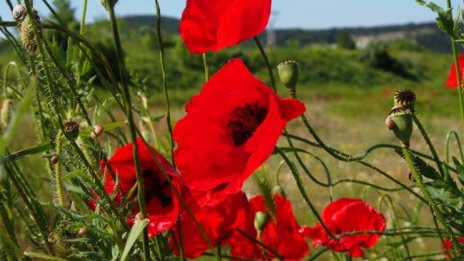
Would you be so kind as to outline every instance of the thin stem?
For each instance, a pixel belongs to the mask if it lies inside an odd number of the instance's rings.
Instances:
[[[403,146],[402,150],[406,161],[410,170],[411,170],[413,177],[428,203],[431,208],[439,221],[451,239],[454,249],[460,253],[462,252],[460,246],[459,242],[458,242],[454,233],[447,223],[443,213],[440,210],[426,188],[423,182],[421,174],[418,171],[415,166],[408,148]]]
[[[453,130],[448,133],[446,137],[445,147],[446,163],[449,164],[449,154],[450,156],[449,150],[451,137],[454,136],[456,140],[457,146],[460,156],[461,162],[464,162],[464,156],[460,140],[459,136],[456,131]]]
[[[106,0],[110,17],[114,41],[116,48],[117,57],[122,81],[122,87],[126,109],[126,113],[128,120],[129,127],[132,144],[137,183],[137,198],[139,205],[140,211],[143,217],[147,219],[147,214],[145,206],[145,197],[144,199],[145,192],[142,173],[140,164],[137,140],[136,129],[133,116],[131,98],[127,80],[126,69],[123,54],[121,43],[119,36],[118,28],[113,5],[110,4],[110,0]],[[145,227],[143,235],[143,248],[144,258],[146,261],[151,260],[149,244],[148,227]]]
[[[169,135],[171,159],[173,166],[175,167],[174,153],[173,152],[174,148],[173,133],[173,129],[171,120],[170,103],[167,80],[166,71],[165,60],[164,49],[164,45],[161,30],[161,14],[159,2],[158,0],[155,0],[156,6],[156,17],[157,25],[156,29],[159,43],[160,53],[160,58],[161,68],[165,98],[166,114],[166,118]]]
[[[258,48],[265,63],[271,80],[271,87],[274,92],[277,92],[275,79],[273,73],[273,67],[272,67],[266,54],[262,45],[257,37],[254,37],[254,40]]]
[[[420,121],[417,116],[413,113],[412,115],[413,119],[414,122],[420,131],[421,134],[425,140],[428,145],[431,152],[436,163],[438,169],[442,177],[444,177],[444,171],[441,162],[437,153],[425,129]]]
[[[255,243],[260,245],[260,247],[272,253],[276,258],[280,260],[284,260],[282,256],[275,250],[265,244],[259,240],[258,240],[247,234],[243,231],[241,229],[237,229],[238,234],[239,233],[246,238],[251,241]]]
[[[203,53],[202,56],[203,60],[204,74],[205,80],[205,84],[209,79],[209,67],[207,59],[207,53]]]
[[[58,201],[61,207],[66,207],[64,192],[63,188],[62,175],[62,164],[61,160],[57,160],[59,161],[55,163],[55,180],[56,192],[58,199]],[[59,131],[57,135],[56,142],[56,152],[58,155],[62,153],[63,138],[64,138],[61,131]]]
[[[450,36],[452,52],[453,58],[455,65],[456,76],[458,85],[457,91],[458,89],[459,106],[460,108],[461,120],[463,128],[464,128],[464,101],[462,92],[463,92],[464,87],[462,84],[461,73],[459,61],[458,56],[457,47],[455,42],[452,36]],[[452,7],[451,0],[447,0],[447,5],[448,9],[452,9]]]

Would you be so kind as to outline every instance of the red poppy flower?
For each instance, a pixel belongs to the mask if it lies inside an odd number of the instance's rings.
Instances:
[[[360,231],[374,231],[383,232],[386,226],[385,219],[383,215],[360,199],[342,198],[328,205],[324,210],[321,217],[328,229],[335,235],[339,235],[345,233]],[[313,245],[316,246],[322,245],[336,252],[348,252],[351,257],[359,257],[363,255],[363,248],[372,248],[376,243],[379,237],[379,234],[361,234],[349,236],[345,236],[338,240],[331,238],[326,232],[319,222],[315,227],[304,227],[304,234],[313,240]]]
[[[442,250],[445,254],[446,258],[448,259],[452,258],[452,254],[451,256],[450,251],[453,249],[451,241],[448,237],[442,245]],[[464,237],[458,237],[457,239],[460,244],[464,244]]]
[[[456,74],[456,66],[454,62],[451,66],[446,83],[446,87],[449,88],[457,88],[458,86],[458,82]],[[464,79],[463,80],[464,73],[463,75],[464,69],[464,52],[463,54],[459,55],[458,59],[460,74],[461,72],[461,81],[463,81]]]
[[[264,31],[269,20],[271,7],[271,0],[187,0],[186,8],[184,9],[180,23],[180,33],[186,45],[190,52],[200,54],[209,51],[216,51],[226,47],[234,45],[240,42],[254,37]]]
[[[176,188],[180,191],[180,177],[176,171],[165,158],[156,152],[154,148],[150,147],[146,147],[141,139],[137,139],[138,151],[143,178],[145,191],[145,200],[147,215],[149,222],[149,226],[148,230],[151,238],[159,233],[168,229],[174,225],[179,214],[180,204],[171,187],[164,177],[151,156],[149,150],[152,152]],[[105,167],[105,163],[101,160],[100,165],[105,180],[104,187],[107,194],[114,194],[114,204],[120,205],[122,200],[137,183],[133,154],[133,145],[130,143],[117,149],[114,154],[108,161],[114,174],[118,177],[118,187],[115,183],[109,170]],[[140,211],[137,203],[131,211],[135,214]],[[134,222],[134,215],[127,218],[130,225]],[[136,198],[133,195],[131,199]]]
[[[241,225],[245,220],[248,202],[246,196],[242,191],[236,194],[229,195],[219,204],[212,206],[206,206],[202,207],[193,200],[189,201],[188,205],[193,214],[203,229],[213,246],[221,245],[225,245],[230,237],[234,229]],[[180,230],[181,236],[179,241],[179,231],[176,225],[173,230],[176,239],[171,241],[171,245],[174,249],[174,253],[178,254],[178,250],[174,246],[174,242],[178,243],[182,242],[184,254],[187,258],[196,258],[208,249],[209,246],[202,236],[198,228],[189,214],[184,212],[180,220]]]
[[[178,167],[189,187],[200,191],[209,191],[217,198],[224,193],[233,194],[239,192],[244,181],[271,155],[278,139],[288,121],[304,113],[305,109],[304,104],[294,99],[285,99],[278,96],[263,83],[252,76],[240,59],[232,59],[204,85],[200,93],[192,98],[185,108],[187,115],[177,123],[174,129],[174,139],[177,143],[177,148],[174,155]]]
[[[275,251],[286,260],[300,260],[309,253],[309,247],[304,236],[299,232],[300,228],[293,215],[291,204],[286,198],[276,193],[273,198],[275,206],[275,214],[267,208],[263,196],[258,196],[251,199],[249,203],[249,208],[246,221],[241,227],[241,232],[235,231],[230,240],[231,255],[234,256],[255,259],[267,259],[271,260],[276,256],[270,251],[266,250],[264,257],[263,247],[252,241],[241,233],[242,232],[255,239],[260,241]],[[258,211],[268,213],[269,219],[261,233],[260,238],[254,226],[255,215]]]

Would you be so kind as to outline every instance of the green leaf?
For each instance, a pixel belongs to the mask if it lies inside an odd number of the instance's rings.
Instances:
[[[149,223],[148,219],[146,219],[139,221],[135,221],[135,222],[130,231],[129,234],[128,238],[121,257],[121,260],[127,260],[127,258],[132,247],[136,241],[138,237],[142,234],[144,229],[148,224]]]
[[[422,175],[433,180],[441,179],[441,177],[439,173],[432,167],[426,162],[417,156],[411,155],[411,157],[415,166],[421,175]],[[402,150],[395,150],[397,154],[399,154],[403,159],[404,157],[404,156],[401,151]]]
[[[42,253],[38,253],[26,251],[25,250],[24,254],[29,257],[34,258],[42,259],[47,260],[65,261],[67,261],[68,260],[64,259],[58,257],[52,256]]]
[[[461,163],[456,157],[452,157],[453,160],[456,167],[457,173],[459,175],[457,175],[462,185],[463,183],[464,185],[464,167]]]

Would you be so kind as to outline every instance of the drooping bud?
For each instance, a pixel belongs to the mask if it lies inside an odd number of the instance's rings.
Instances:
[[[50,162],[54,165],[58,163],[59,161],[59,160],[58,156],[54,155],[50,158]]]
[[[73,121],[69,121],[64,123],[64,130],[66,134],[71,136],[74,140],[75,139],[79,136],[79,125],[78,123]]]
[[[104,130],[103,126],[99,125],[96,125],[94,128],[94,129],[90,135],[92,139],[96,139],[98,138],[103,134]]]
[[[34,33],[33,26],[34,22],[37,26],[39,35],[40,34],[42,34],[42,24],[39,16],[36,10],[32,10],[33,17],[32,18],[28,15],[26,14],[22,21],[21,20],[20,25],[21,41],[24,47],[28,52],[32,54],[36,52],[37,48],[37,40]]]
[[[409,147],[409,141],[412,134],[413,128],[413,120],[411,111],[405,107],[394,107],[390,112],[388,116],[394,124],[393,131],[395,135],[401,142],[401,146]]]
[[[298,81],[298,76],[299,72],[298,67],[298,62],[297,62],[293,60],[286,60],[278,65],[277,64],[278,74],[281,81],[290,91],[294,92]]]
[[[414,109],[416,98],[416,96],[414,92],[410,90],[406,89],[400,89],[395,93],[394,98],[394,107],[405,107],[409,109],[412,113],[414,113]]]
[[[100,0],[101,4],[105,7],[106,10],[108,10],[108,6],[109,7],[107,3],[109,3],[111,6],[112,9],[118,1],[119,0]]]
[[[254,226],[256,230],[259,234],[260,233],[263,231],[267,224],[269,220],[269,216],[268,213],[260,211],[259,211],[257,212],[256,212],[254,220]]]

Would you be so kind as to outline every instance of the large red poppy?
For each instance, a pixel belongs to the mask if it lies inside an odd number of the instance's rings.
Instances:
[[[242,233],[235,231],[232,236],[229,242],[231,250],[231,254],[234,256],[255,259],[267,259],[271,260],[276,257],[270,250],[265,250],[265,257],[263,247],[243,235],[242,232],[253,238],[260,241],[275,251],[286,260],[299,260],[306,256],[309,252],[309,247],[304,236],[299,232],[300,228],[293,215],[291,204],[286,198],[276,193],[273,198],[275,206],[275,213],[271,212],[266,205],[263,197],[259,196],[252,198],[249,203],[249,209],[246,221],[240,228]],[[255,216],[258,211],[268,213],[270,218],[261,233],[261,237],[259,237],[254,225]]]
[[[328,205],[324,210],[321,217],[328,228],[335,236],[346,233],[360,231],[371,231],[384,232],[386,225],[384,216],[371,206],[359,199],[346,198],[342,198]],[[326,232],[319,222],[315,227],[304,227],[304,234],[313,240],[313,245],[316,246],[322,245],[336,252],[348,252],[351,257],[358,257],[362,256],[364,252],[362,248],[372,248],[376,243],[379,237],[379,234],[361,234],[349,236],[344,236],[338,240],[331,238]]]
[[[451,241],[448,237],[442,245],[442,250],[445,254],[446,258],[449,259],[453,257],[453,256],[450,252],[453,248]],[[457,239],[459,243],[464,245],[464,237],[458,237]]]
[[[189,197],[188,206],[199,223],[213,246],[224,245],[227,243],[234,229],[240,226],[245,220],[248,202],[246,196],[242,191],[233,195],[229,195],[219,204],[212,206],[201,206]],[[174,253],[178,254],[178,248],[173,246],[175,241],[178,244],[182,243],[184,256],[188,258],[196,258],[210,247],[201,234],[197,226],[189,214],[184,212],[179,220],[180,224],[180,232],[177,225],[173,230],[176,240],[171,240],[171,245],[174,249]],[[179,231],[181,235],[179,238]]]
[[[446,83],[446,87],[449,88],[457,88],[458,86],[458,82],[456,74],[456,66],[454,62],[451,66]],[[464,53],[460,55],[459,55],[458,59],[460,74],[461,72],[461,83],[464,79],[463,80],[464,64]]]
[[[187,6],[183,12],[180,24],[180,33],[188,49],[193,53],[201,54],[210,51],[216,51],[226,47],[234,45],[240,42],[254,37],[264,31],[269,20],[271,7],[271,0],[187,0]]]
[[[250,73],[240,59],[232,59],[204,85],[200,93],[192,98],[185,108],[187,115],[174,126],[174,139],[177,143],[177,148],[174,155],[178,167],[189,187],[196,190],[207,191],[217,199],[224,193],[233,194],[240,191],[244,181],[271,155],[278,139],[288,121],[304,113],[305,109],[304,104],[294,99],[286,99],[278,96]]]
[[[168,229],[174,225],[179,214],[180,206],[180,202],[174,193],[172,188],[167,181],[151,156],[149,150],[152,152],[176,188],[180,191],[180,177],[176,171],[165,158],[158,153],[151,147],[146,147],[141,139],[137,139],[138,150],[141,168],[143,175],[143,180],[145,191],[145,200],[147,215],[149,222],[148,232],[151,238],[159,233]],[[117,177],[118,182],[117,186],[109,170],[103,161],[99,162],[102,170],[102,175],[105,179],[104,189],[110,195],[114,194],[114,204],[120,205],[123,197],[126,197],[130,190],[136,186],[137,182],[133,154],[133,145],[130,143],[122,147],[118,148],[108,162],[112,170]],[[136,203],[128,220],[128,224],[132,224],[134,220],[134,215],[140,211]],[[133,195],[131,199],[136,198]]]

